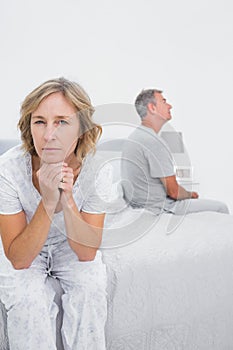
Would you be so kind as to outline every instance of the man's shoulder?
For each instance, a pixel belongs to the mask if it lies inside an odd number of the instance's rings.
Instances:
[[[131,133],[128,139],[128,144],[133,143],[135,148],[136,147],[153,149],[164,147],[164,143],[162,141],[160,136],[155,133],[153,129],[147,127],[141,126],[139,126]]]

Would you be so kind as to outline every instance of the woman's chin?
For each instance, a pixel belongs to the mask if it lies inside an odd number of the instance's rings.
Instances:
[[[65,157],[64,157],[57,155],[56,156],[51,154],[51,155],[46,154],[42,154],[41,159],[42,162],[49,164],[64,162],[65,158],[64,160]]]

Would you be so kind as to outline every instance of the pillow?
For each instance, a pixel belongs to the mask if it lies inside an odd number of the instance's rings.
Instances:
[[[7,151],[8,149],[12,148],[12,147],[17,145],[20,144],[20,140],[14,139],[1,139],[0,142],[0,155]]]

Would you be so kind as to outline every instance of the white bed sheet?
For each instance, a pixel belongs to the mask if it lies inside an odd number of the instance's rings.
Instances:
[[[126,239],[117,237],[117,231],[105,230],[103,244],[103,252],[104,260],[107,265],[109,282],[108,290],[109,306],[108,320],[106,328],[108,350],[172,350],[176,349],[193,350],[233,350],[233,216],[209,212],[205,212],[186,215],[173,233],[167,235],[166,229],[171,219],[171,214],[163,214],[153,226],[153,215],[139,210],[127,209],[124,214],[120,213],[110,218],[111,224],[117,227],[123,226],[127,221],[131,222],[140,217],[139,223],[135,226],[151,227],[146,233],[132,243],[125,245],[132,238],[129,230],[125,230]]]

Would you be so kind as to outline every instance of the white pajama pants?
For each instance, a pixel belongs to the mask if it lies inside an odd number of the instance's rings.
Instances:
[[[15,270],[0,248],[0,299],[5,305],[7,312],[7,322],[10,350],[56,350],[56,319],[58,308],[54,301],[55,293],[50,284],[45,283],[49,275],[58,278],[64,291],[62,298],[63,315],[62,334],[63,345],[65,350],[105,350],[105,340],[104,327],[107,316],[106,283],[106,268],[102,261],[101,252],[97,251],[95,260],[88,262],[80,262],[66,241],[52,245],[45,246],[41,252],[28,269]]]

